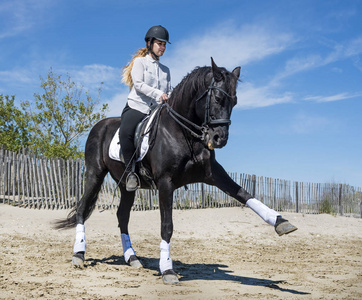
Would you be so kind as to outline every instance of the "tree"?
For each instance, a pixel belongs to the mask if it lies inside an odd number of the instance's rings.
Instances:
[[[16,152],[23,148],[29,147],[30,135],[28,129],[28,121],[25,114],[19,109],[15,105],[15,96],[9,97],[8,95],[4,96],[0,93],[0,145],[4,146],[8,150]]]
[[[69,75],[66,76],[66,80],[62,80],[62,75],[55,76],[51,68],[48,73],[47,80],[41,79],[41,87],[45,92],[42,94],[34,94],[35,101],[32,105],[29,101],[22,102],[22,106],[30,121],[29,125],[32,133],[32,144],[31,149],[48,157],[73,158],[84,156],[79,147],[79,138],[92,127],[96,122],[105,117],[105,114],[108,109],[108,105],[104,104],[99,108],[100,103],[99,99],[101,88],[99,88],[97,98],[94,100],[88,93],[83,91],[83,87],[74,83]]]

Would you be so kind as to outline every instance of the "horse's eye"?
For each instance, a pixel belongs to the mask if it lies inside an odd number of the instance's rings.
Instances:
[[[221,103],[223,101],[223,97],[217,96],[215,96],[215,99],[217,103]]]

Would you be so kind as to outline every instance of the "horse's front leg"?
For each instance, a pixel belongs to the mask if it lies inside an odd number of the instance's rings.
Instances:
[[[173,270],[173,265],[170,253],[170,243],[173,232],[172,208],[173,198],[173,194],[174,188],[169,180],[162,180],[164,181],[159,183],[159,199],[161,219],[161,236],[162,240],[160,244],[160,257],[159,266],[163,281],[166,284],[175,284],[179,282],[177,275]]]
[[[260,201],[255,198],[251,195],[244,189],[233,181],[220,164],[219,165],[215,160],[212,166],[212,175],[210,179],[209,183],[215,185],[223,191],[249,207],[256,213],[266,222],[271,225],[274,226],[275,230],[279,236],[290,233],[298,229],[293,225],[286,219],[282,218],[281,214],[272,209],[268,207]]]

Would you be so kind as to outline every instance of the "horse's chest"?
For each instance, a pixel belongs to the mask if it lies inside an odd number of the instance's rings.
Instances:
[[[209,169],[210,165],[210,151],[206,149],[202,150],[189,156],[187,163],[185,167],[185,171],[187,171],[192,172],[200,170],[200,169],[205,170]]]

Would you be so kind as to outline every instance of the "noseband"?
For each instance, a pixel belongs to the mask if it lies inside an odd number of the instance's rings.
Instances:
[[[211,119],[210,114],[210,108],[211,96],[212,90],[218,90],[222,92],[226,96],[229,98],[233,98],[236,96],[232,96],[222,89],[214,85],[215,81],[213,77],[211,84],[196,100],[197,102],[206,96],[205,115],[203,124],[200,126],[192,122],[179,114],[166,102],[165,105],[170,116],[181,126],[187,130],[195,137],[200,139],[204,141],[208,135],[209,130],[210,126],[217,125],[231,125],[231,119]],[[190,125],[203,133],[198,134],[184,124],[185,123]]]

